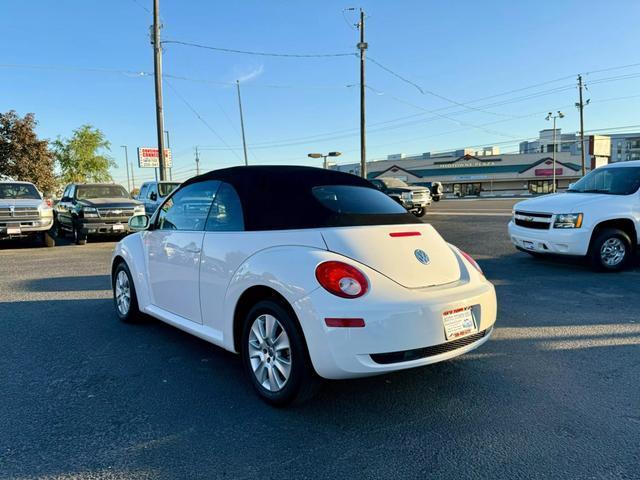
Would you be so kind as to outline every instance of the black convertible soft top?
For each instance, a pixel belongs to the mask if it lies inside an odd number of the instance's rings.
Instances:
[[[352,174],[310,167],[294,166],[240,166],[211,171],[187,180],[182,186],[207,180],[217,180],[231,184],[238,193],[243,208],[245,231],[297,229],[365,225],[404,224],[417,223],[417,219],[410,213],[357,215],[338,213],[323,205],[312,192],[313,187],[340,185],[363,187],[377,190],[370,182]]]

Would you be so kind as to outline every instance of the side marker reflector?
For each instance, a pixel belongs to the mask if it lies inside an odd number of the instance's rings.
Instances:
[[[325,322],[327,326],[332,327],[360,328],[365,326],[364,319],[360,318],[325,318]]]

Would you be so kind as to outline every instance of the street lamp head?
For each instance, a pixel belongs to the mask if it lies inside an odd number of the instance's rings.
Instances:
[[[565,115],[560,111],[558,111],[558,117],[560,118],[564,118]]]
[[[308,157],[313,158],[322,158],[323,156],[322,154],[318,153],[310,153],[309,152]]]
[[[333,151],[335,152],[330,152],[329,151],[328,156],[333,157],[337,157],[341,155],[341,152],[337,152]]]
[[[549,121],[551,119],[552,115],[552,114],[550,111],[547,116],[546,115],[545,120]]]

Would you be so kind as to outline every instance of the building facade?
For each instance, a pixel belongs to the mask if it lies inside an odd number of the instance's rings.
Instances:
[[[368,179],[391,177],[400,179],[410,184],[423,185],[430,185],[434,182],[441,182],[447,196],[493,196],[519,194],[541,194],[553,191],[553,181],[554,173],[552,156],[546,153],[534,153],[474,156],[468,153],[458,157],[436,157],[426,158],[422,155],[368,162]],[[555,176],[558,190],[564,189],[581,177],[580,157],[567,152],[557,152],[556,157]],[[337,170],[359,175],[360,164],[336,165]]]

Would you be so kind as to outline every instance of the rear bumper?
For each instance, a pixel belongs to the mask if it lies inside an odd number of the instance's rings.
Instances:
[[[508,230],[511,241],[515,246],[526,250],[538,253],[583,256],[587,254],[590,241],[590,231],[584,228],[576,229],[560,229],[538,230],[521,227],[510,221],[508,225]]]
[[[395,285],[388,285],[389,289],[382,287],[379,293],[372,291],[360,300],[338,299],[320,288],[294,306],[304,330],[312,362],[317,373],[324,378],[337,379],[374,375],[431,364],[455,357],[478,347],[488,340],[493,330],[497,308],[494,286],[479,276],[471,282],[445,286],[411,290]],[[474,337],[466,342],[460,342],[465,339],[446,340],[443,322],[443,312],[458,307],[472,307],[475,321]],[[334,328],[325,326],[325,318],[364,318],[365,326],[361,328]]]

